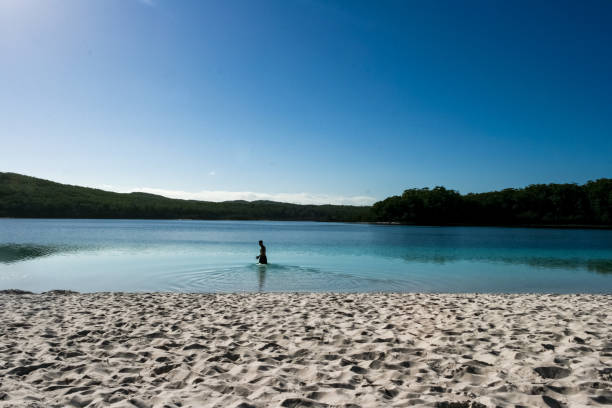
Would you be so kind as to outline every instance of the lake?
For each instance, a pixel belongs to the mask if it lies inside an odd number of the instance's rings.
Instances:
[[[237,292],[241,291],[438,292],[497,292],[612,293],[612,231],[475,227],[432,227],[304,222],[243,221],[12,219],[0,219],[0,289],[16,288],[38,292],[54,289],[70,289],[82,292],[121,291]],[[256,265],[259,239],[265,241],[269,264],[265,266]]]

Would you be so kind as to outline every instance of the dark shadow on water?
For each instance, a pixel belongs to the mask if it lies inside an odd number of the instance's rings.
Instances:
[[[5,244],[0,246],[0,263],[10,264],[22,261],[32,260],[38,258],[45,257],[62,253],[66,253],[75,252],[79,250],[77,247],[65,246],[39,245],[23,244]]]

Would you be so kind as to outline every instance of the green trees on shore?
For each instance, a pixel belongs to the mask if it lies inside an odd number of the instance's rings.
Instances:
[[[612,179],[601,179],[581,185],[573,184],[547,184],[531,185],[525,188],[464,195],[442,187],[405,190],[401,196],[392,196],[376,203],[372,206],[302,205],[264,201],[248,202],[244,201],[210,202],[172,199],[145,193],[114,193],[96,189],[66,185],[13,173],[0,173],[0,217],[67,218],[191,219],[284,220],[363,222],[389,222],[424,225],[612,225]]]
[[[393,196],[374,204],[373,209],[374,218],[378,221],[396,222],[410,224],[433,225],[606,225],[612,224],[612,179],[601,179],[594,181],[590,181],[583,185],[571,184],[538,184],[519,189],[506,189],[499,191],[462,195],[455,191],[441,187],[405,190],[401,196]]]

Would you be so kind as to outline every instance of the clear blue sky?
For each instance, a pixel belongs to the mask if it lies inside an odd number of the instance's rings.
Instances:
[[[409,188],[442,185],[467,193],[550,182],[583,182],[612,174],[612,1],[356,1],[282,0],[277,1],[63,0],[0,0],[0,171],[12,171],[73,184],[104,187],[120,191],[153,188],[163,191],[190,192],[255,192],[289,200],[297,193],[316,196],[313,200],[338,202],[355,196],[381,199]]]

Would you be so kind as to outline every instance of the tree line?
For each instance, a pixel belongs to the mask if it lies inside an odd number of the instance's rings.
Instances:
[[[464,194],[439,186],[432,189],[426,188],[405,190],[401,196],[393,196],[373,204],[374,220],[406,224],[429,225],[542,225],[561,226],[579,225],[608,226],[612,224],[612,179],[601,178],[595,181],[589,181],[583,185],[571,184],[538,184],[518,189],[510,188],[499,191]]]
[[[370,206],[324,205],[303,205],[265,201],[238,201],[212,202],[172,199],[147,193],[116,193],[90,188],[67,185],[13,173],[0,173],[0,217],[57,218],[126,218],[130,219],[273,220],[356,222],[378,222],[423,225],[517,225],[536,226],[540,225],[561,226],[579,225],[590,226],[612,226],[612,179],[603,178],[580,185],[574,184],[539,184],[517,189],[512,188],[491,192],[463,194],[441,186],[433,188],[407,189],[401,195],[389,197]]]

